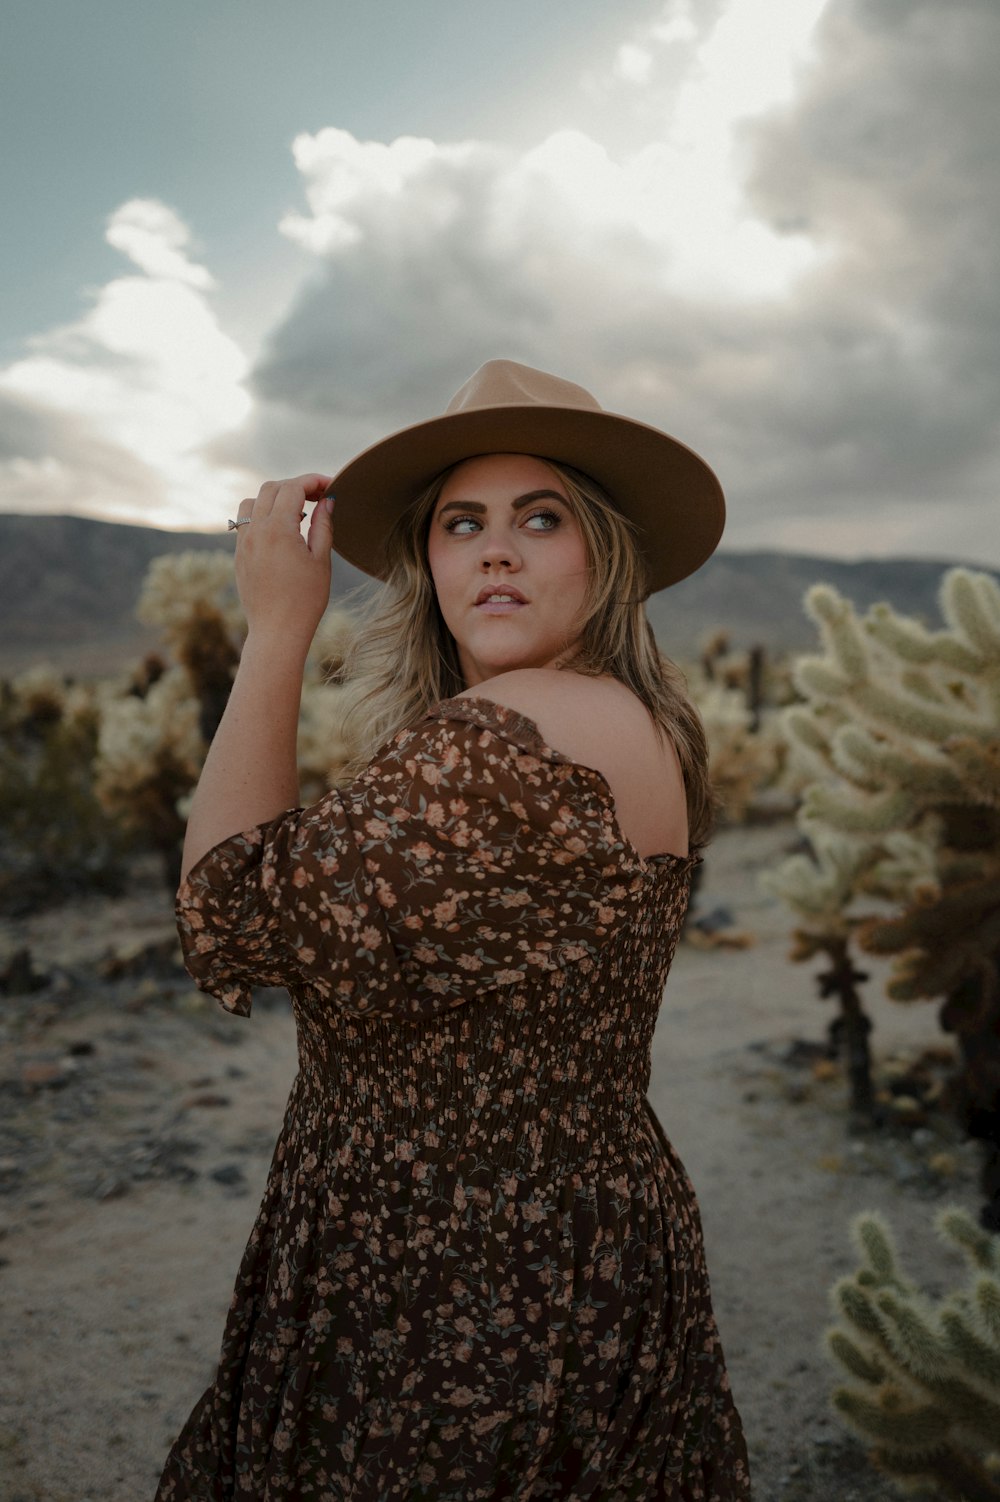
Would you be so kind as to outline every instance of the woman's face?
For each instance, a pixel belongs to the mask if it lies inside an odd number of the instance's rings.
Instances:
[[[465,687],[471,687],[507,670],[555,665],[577,644],[582,627],[588,576],[585,542],[558,475],[542,460],[526,455],[497,454],[476,457],[458,465],[448,478],[435,505],[428,534],[428,560],[442,617],[456,644]]]

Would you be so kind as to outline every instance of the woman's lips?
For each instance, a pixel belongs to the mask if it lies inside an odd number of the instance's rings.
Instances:
[[[476,610],[482,611],[487,616],[508,616],[516,610],[524,610],[527,604],[527,599],[482,599],[476,606]]]
[[[473,607],[484,612],[490,616],[507,616],[516,610],[520,610],[528,603],[517,589],[495,589],[488,593],[484,591]],[[502,596],[502,598],[491,598],[491,596]]]

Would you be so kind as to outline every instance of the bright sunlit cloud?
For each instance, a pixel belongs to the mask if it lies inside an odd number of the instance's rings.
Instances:
[[[619,46],[610,75],[590,75],[584,82],[594,96],[612,99],[617,113],[619,140],[627,139],[629,118],[644,144],[622,156],[621,173],[636,224],[665,247],[665,284],[673,291],[696,297],[769,297],[784,293],[800,274],[824,260],[824,250],[802,234],[779,234],[749,210],[742,189],[747,166],[740,131],[745,122],[792,99],[799,71],[811,57],[814,30],[829,0],[731,0],[725,8],[694,0],[669,0],[658,15]],[[586,193],[586,180],[579,180],[580,197]]]
[[[133,456],[157,482],[156,493],[130,497],[134,515],[166,525],[198,524],[204,521],[206,497],[217,493],[221,476],[199,453],[204,443],[245,419],[252,405],[243,384],[249,366],[244,353],[221,329],[205,295],[213,280],[206,269],[188,259],[189,230],[171,209],[153,200],[132,200],[111,215],[106,232],[107,241],[133,261],[142,274],[118,277],[101,288],[91,309],[79,321],[33,339],[30,353],[0,372],[0,391],[83,422],[93,442]],[[128,511],[129,497],[107,495],[107,473],[74,475],[44,459],[32,465],[21,459],[8,469],[6,480],[34,509],[55,510],[69,499],[73,509]]]

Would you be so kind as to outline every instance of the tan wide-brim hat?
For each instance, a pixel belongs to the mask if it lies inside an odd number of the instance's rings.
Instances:
[[[464,459],[494,453],[520,453],[568,465],[594,478],[638,529],[651,593],[679,581],[697,570],[716,549],[724,527],[725,505],[720,482],[705,461],[681,442],[644,423],[604,410],[590,393],[574,383],[507,359],[487,361],[457,392],[442,416],[399,430],[351,460],[332,481],[328,492],[335,496],[334,551],[361,570],[379,579],[386,576],[383,542],[397,518],[441,472]]]

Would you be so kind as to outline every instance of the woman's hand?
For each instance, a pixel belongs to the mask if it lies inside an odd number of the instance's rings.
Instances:
[[[183,875],[213,846],[230,835],[262,824],[299,802],[296,738],[306,654],[329,599],[332,536],[331,505],[322,497],[330,478],[311,473],[286,481],[264,483],[256,499],[240,503],[239,516],[252,518],[237,533],[235,570],[249,629],[228,703],[212,742],[193,799],[182,860]],[[316,501],[306,540],[300,534],[300,522],[307,502]]]
[[[306,651],[329,601],[333,534],[332,519],[333,500],[323,496],[331,477],[308,473],[291,479],[263,484],[256,499],[241,501],[237,515],[251,520],[237,531],[235,570],[240,598],[246,615],[250,635]],[[301,535],[300,524],[309,501],[316,501],[306,539]]]

